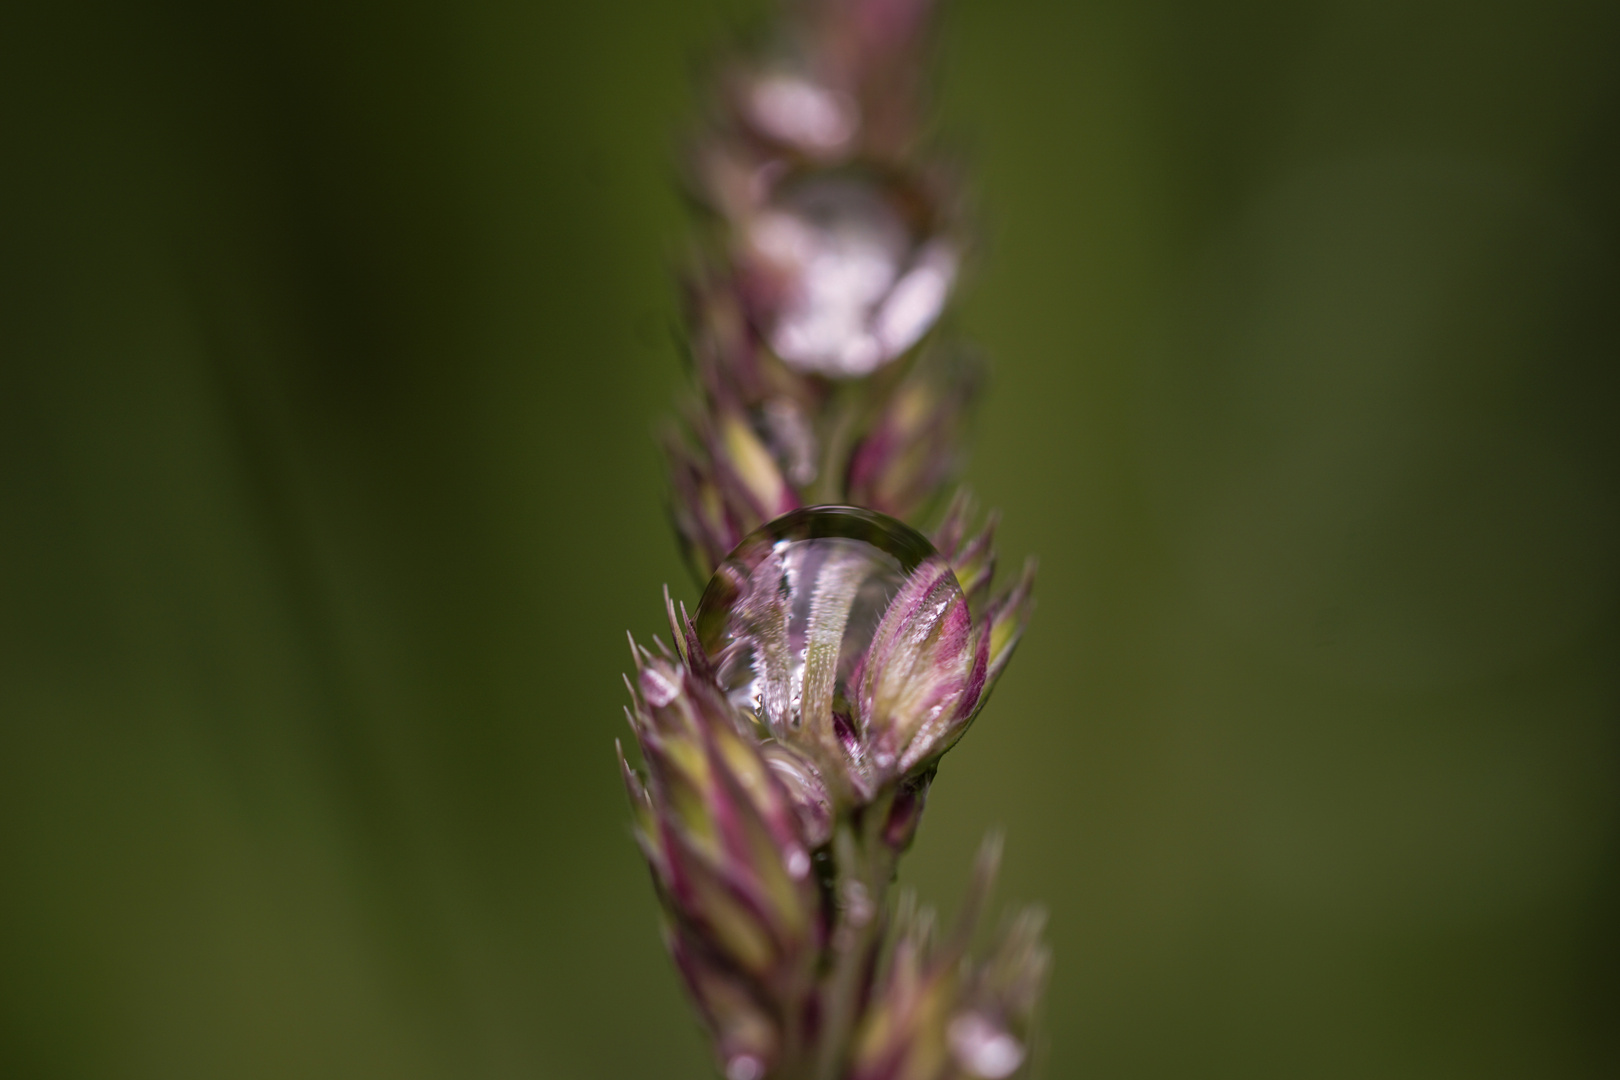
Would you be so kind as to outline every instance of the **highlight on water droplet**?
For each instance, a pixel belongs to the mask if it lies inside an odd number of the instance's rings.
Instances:
[[[745,110],[751,123],[765,135],[779,142],[815,153],[824,154],[841,150],[851,141],[859,125],[859,115],[855,103],[847,96],[800,75],[779,71],[756,79],[748,89],[745,99]]]
[[[1022,1043],[999,1024],[977,1012],[967,1012],[953,1019],[947,1028],[947,1042],[959,1065],[970,1074],[983,1080],[1005,1080],[1021,1066],[1026,1056],[1026,1050]]]

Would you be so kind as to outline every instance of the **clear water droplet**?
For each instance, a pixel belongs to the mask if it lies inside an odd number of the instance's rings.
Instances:
[[[910,574],[937,552],[923,535],[900,522],[875,512],[847,507],[813,507],[785,514],[746,537],[716,570],[698,605],[695,622],[702,645],[718,667],[720,681],[730,700],[779,735],[812,723],[852,724],[853,682],[883,614]]]
[[[970,1012],[954,1018],[947,1029],[947,1040],[953,1054],[964,1070],[983,1080],[1005,1080],[1021,1066],[1026,1054],[1023,1044],[999,1024],[976,1012]]]

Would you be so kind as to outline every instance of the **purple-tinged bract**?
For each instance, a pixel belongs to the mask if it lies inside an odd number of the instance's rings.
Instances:
[[[788,748],[764,746],[752,726],[728,703],[700,654],[690,663],[681,655],[658,655],[632,645],[637,667],[630,685],[632,704],[627,713],[646,768],[642,775],[620,757],[634,812],[636,837],[650,865],[666,918],[666,938],[686,983],[726,1062],[743,1058],[757,1062],[763,1072],[800,1018],[786,1013],[805,998],[825,929],[810,852],[824,840],[814,804],[814,771]],[[675,624],[680,650],[690,649],[689,629]]]
[[[992,838],[981,851],[974,880],[957,926],[944,941],[936,938],[932,911],[918,910],[912,897],[903,898],[895,929],[895,941],[857,1041],[848,1080],[1006,1080],[1027,1068],[1033,1015],[1050,966],[1050,958],[1041,936],[1045,917],[1036,909],[1022,911],[1005,927],[987,956],[975,959],[967,951],[996,872],[1000,844]]]

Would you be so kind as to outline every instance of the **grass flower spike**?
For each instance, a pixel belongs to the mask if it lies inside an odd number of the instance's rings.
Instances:
[[[800,0],[786,5],[770,47],[721,71],[717,110],[689,156],[694,193],[711,214],[702,255],[686,287],[693,391],[666,440],[673,521],[704,590],[693,612],[665,598],[673,642],[633,648],[628,715],[641,768],[619,752],[638,842],[651,870],[669,949],[728,1080],[1003,1080],[1028,1069],[1032,1019],[1049,964],[1037,913],[1018,915],[983,957],[970,948],[999,855],[999,843],[984,848],[960,926],[942,943],[912,899],[889,903],[898,861],[913,841],[941,760],[977,717],[1024,630],[1032,608],[1033,565],[997,593],[993,517],[975,531],[972,503],[959,493],[929,536],[915,526],[940,504],[961,463],[968,417],[983,374],[973,354],[938,333],[966,248],[951,183],[921,152],[923,64],[931,5],[927,0]]]

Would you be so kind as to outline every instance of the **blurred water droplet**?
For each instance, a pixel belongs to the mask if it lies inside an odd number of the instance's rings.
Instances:
[[[732,1057],[726,1064],[726,1080],[759,1080],[764,1074],[764,1067],[762,1062],[752,1055],[743,1054]]]
[[[894,519],[869,511],[845,507],[817,507],[795,511],[774,520],[744,539],[719,567],[701,598],[694,621],[704,648],[717,665],[721,684],[732,701],[777,733],[797,728],[807,721],[852,716],[850,684],[887,607],[909,575],[936,551],[924,536]]]
[[[772,204],[755,218],[748,232],[748,244],[771,293],[763,329],[772,349],[791,366],[827,375],[848,377],[867,374],[912,346],[937,320],[955,280],[957,258],[948,241],[921,236],[914,208],[896,191],[875,179],[844,174],[822,174],[784,187]]]
[[[969,1012],[952,1020],[947,1031],[947,1040],[953,1055],[964,1070],[983,1080],[1001,1080],[1012,1075],[1024,1061],[1026,1052],[1022,1043],[998,1024],[979,1013]]]

